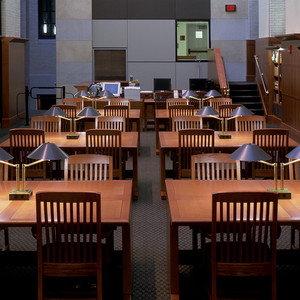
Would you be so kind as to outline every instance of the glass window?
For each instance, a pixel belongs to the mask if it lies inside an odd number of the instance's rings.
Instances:
[[[39,38],[42,39],[55,39],[56,33],[56,26],[55,21],[56,23],[55,16],[55,0],[39,0],[38,11],[39,9]]]
[[[209,21],[176,21],[176,35],[177,49],[176,53],[177,61],[196,60],[208,60],[208,50],[210,46]]]

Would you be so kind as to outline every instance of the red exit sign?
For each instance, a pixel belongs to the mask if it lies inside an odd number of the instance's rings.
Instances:
[[[235,12],[236,10],[236,5],[225,5],[225,11],[228,12]]]

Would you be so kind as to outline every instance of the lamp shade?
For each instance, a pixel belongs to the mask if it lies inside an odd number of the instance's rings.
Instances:
[[[97,95],[99,97],[114,98],[116,97],[109,91],[107,90],[101,90],[103,91],[99,91]]]
[[[51,108],[47,110],[44,114],[44,116],[66,116],[66,113],[59,107],[52,106]]]
[[[95,117],[101,115],[97,110],[92,107],[87,106],[89,107],[85,107],[76,115],[79,117]]]
[[[218,113],[213,107],[209,106],[204,106],[203,108],[198,111],[197,111],[196,115],[207,116],[215,115],[219,115],[219,111]]]
[[[287,158],[294,159],[300,159],[300,145],[299,145],[286,155]]]
[[[235,117],[240,116],[247,116],[255,114],[243,105],[241,105],[234,109],[230,115],[231,116]]]
[[[92,84],[88,89],[88,91],[94,96],[92,97],[96,97],[97,96],[99,91],[100,91],[100,86],[97,84]]]
[[[232,153],[229,157],[236,160],[243,161],[252,162],[263,161],[267,161],[271,159],[271,156],[255,144],[244,144]]]
[[[13,156],[11,155],[6,151],[2,148],[0,148],[0,161],[4,161],[13,159]]]
[[[186,98],[187,99],[191,96],[197,98],[199,98],[199,95],[195,92],[191,90],[189,90],[185,91],[182,95],[182,98]]]
[[[36,149],[27,156],[28,158],[33,159],[42,160],[40,159],[49,160],[61,160],[70,157],[55,144],[53,143],[43,143]]]
[[[204,97],[212,97],[216,98],[218,97],[222,97],[222,96],[218,91],[214,90],[210,90],[209,92],[204,95]]]
[[[91,96],[84,90],[80,90],[73,96],[76,98],[83,97],[81,96],[87,97]]]

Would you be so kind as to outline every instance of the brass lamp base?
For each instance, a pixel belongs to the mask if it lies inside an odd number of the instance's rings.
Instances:
[[[229,133],[221,133],[218,135],[220,139],[231,139],[231,134]]]
[[[79,138],[79,134],[77,133],[70,133],[66,135],[66,138],[69,139],[78,139]]]
[[[287,189],[286,188],[282,189],[278,189],[276,190],[271,188],[267,190],[270,191],[278,193],[278,199],[291,199],[291,192]]]
[[[32,190],[12,190],[9,194],[9,200],[29,200],[32,194]]]

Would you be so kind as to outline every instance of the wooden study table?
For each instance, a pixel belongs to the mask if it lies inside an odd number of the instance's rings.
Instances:
[[[166,199],[165,179],[166,177],[166,154],[170,151],[178,151],[179,144],[178,137],[178,132],[164,131],[159,132],[160,156],[161,180],[161,195],[162,199]],[[252,143],[252,138],[253,132],[231,132],[231,139],[221,139],[217,136],[220,132],[215,131],[215,153],[220,152],[227,153],[231,153],[244,144]],[[298,146],[297,142],[290,138],[289,141],[289,151]]]
[[[79,139],[66,139],[67,132],[60,132],[58,133],[45,133],[45,142],[49,142],[54,143],[65,152],[70,155],[77,153],[86,153],[86,141],[85,132],[79,132]],[[134,201],[138,198],[138,159],[137,161],[138,153],[138,132],[122,132],[121,137],[122,151],[125,153],[129,152],[132,156],[133,160],[133,188],[132,192]],[[7,151],[10,152],[10,142],[9,138],[1,143],[0,146]]]
[[[231,180],[223,181],[181,180],[166,180],[166,184],[169,208],[167,213],[168,215],[167,227],[168,231],[168,259],[170,287],[171,300],[179,300],[179,265],[178,230],[179,226],[194,226],[207,228],[211,223],[212,205],[212,193],[219,191],[267,191],[268,188],[274,188],[274,182],[271,180],[250,180],[232,181]],[[300,186],[299,181],[287,181],[285,183],[285,188],[288,188],[292,194],[292,199],[288,200],[279,200],[278,215],[278,225],[291,225],[300,224]]]
[[[36,205],[35,196],[37,191],[88,191],[99,192],[101,195],[101,220],[104,227],[113,228],[120,225],[122,232],[122,243],[123,287],[123,299],[130,299],[132,291],[131,260],[131,238],[130,217],[132,186],[132,180],[114,180],[110,181],[26,181],[26,188],[30,189],[34,192],[30,199],[25,201],[17,200],[12,201],[8,199],[10,190],[17,188],[15,181],[4,181],[0,182],[0,225],[11,227],[31,227],[36,225]]]

